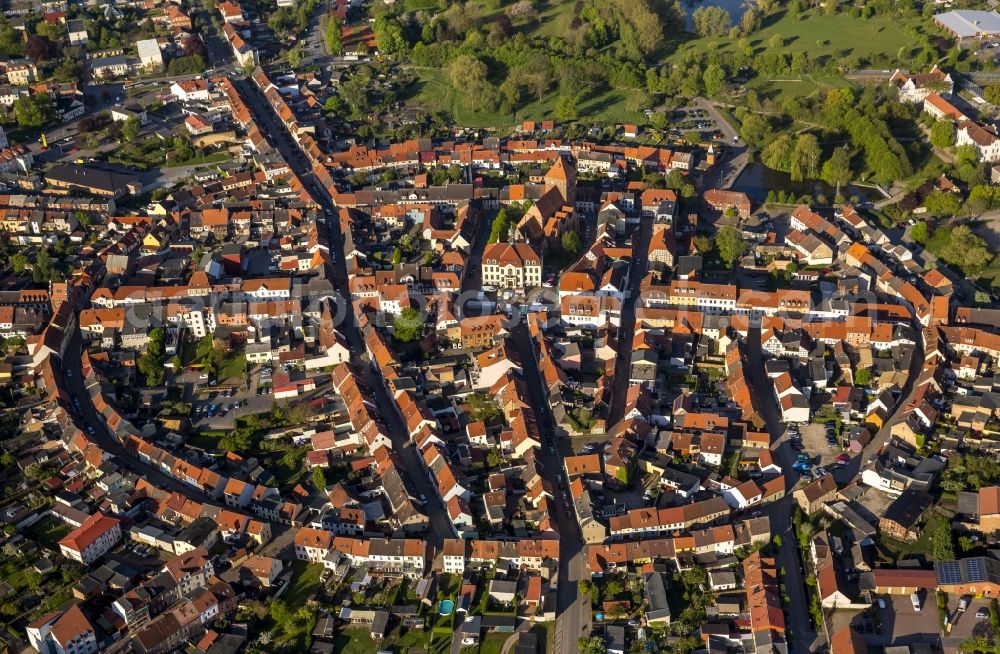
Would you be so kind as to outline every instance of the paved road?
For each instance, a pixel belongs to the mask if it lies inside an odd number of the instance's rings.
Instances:
[[[409,441],[408,431],[397,410],[385,410],[380,412],[392,441],[394,451],[400,455],[402,464],[398,469],[409,483],[409,487],[415,497],[424,495],[428,501],[424,509],[428,517],[431,531],[427,539],[432,545],[439,545],[443,539],[456,537],[457,533],[442,502],[437,488],[431,484],[426,467],[417,450]],[[314,180],[311,168],[304,154],[292,138],[256,85],[246,78],[235,82],[240,95],[250,108],[262,131],[272,144],[283,156],[308,190],[313,188]],[[346,302],[347,317],[340,328],[355,355],[365,351],[364,339],[353,313],[345,265],[342,256],[337,256],[332,272],[331,280],[343,298],[349,298]],[[397,407],[385,388],[381,373],[368,363],[356,361],[355,368],[373,390],[377,407]],[[343,236],[332,220],[328,224],[330,246],[336,252],[343,252]],[[311,192],[323,210],[334,216],[336,209],[326,192]]]
[[[151,483],[164,490],[177,492],[193,500],[201,502],[209,501],[208,497],[199,491],[167,475],[157,468],[146,463],[133,456],[109,430],[104,417],[98,414],[91,400],[80,372],[80,364],[82,352],[82,338],[77,328],[67,348],[63,364],[66,375],[65,381],[67,390],[71,396],[80,400],[83,416],[76,419],[76,423],[93,428],[94,432],[93,438],[104,451],[121,458],[130,470],[137,473]],[[214,505],[216,500],[210,500]]]
[[[633,255],[630,265],[627,295],[622,304],[611,399],[608,424],[613,426],[623,417],[631,370],[632,342],[635,332],[635,306],[638,299],[641,283],[646,274],[648,266],[646,257],[652,233],[652,220],[644,217],[633,231]]]
[[[560,564],[557,593],[555,645],[555,652],[562,654],[577,654],[577,639],[590,631],[591,623],[590,599],[579,592],[578,584],[581,579],[590,577],[585,571],[586,565],[582,535],[574,515],[565,510],[564,503],[570,497],[564,486],[552,483],[556,490],[555,503],[555,515],[560,537]],[[511,329],[511,339],[518,352],[531,404],[543,433],[543,444],[541,455],[544,475],[552,482],[562,469],[562,457],[570,453],[568,443],[554,444],[554,434],[550,426],[554,424],[537,365],[537,351],[523,320]]]
[[[700,108],[706,111],[713,119],[719,127],[719,131],[723,134],[724,140],[728,143],[734,143],[734,139],[738,134],[736,127],[729,123],[722,113],[718,111],[714,104],[702,97],[696,97],[693,102]]]
[[[792,528],[792,500],[790,495],[799,477],[792,467],[795,457],[788,443],[781,440],[786,429],[781,421],[776,402],[772,398],[770,382],[765,377],[759,327],[749,329],[746,345],[746,367],[754,399],[754,406],[764,420],[773,443],[781,443],[775,448],[779,461],[788,483],[786,489],[788,496],[764,508],[770,520],[772,534],[781,536],[781,546],[778,551],[778,563],[784,571],[783,582],[790,601],[785,606],[788,617],[788,624],[791,628],[795,652],[816,652],[825,641],[811,627],[808,612],[808,598],[800,566],[801,562],[798,542]]]
[[[211,65],[215,68],[226,67],[235,65],[232,49],[227,41],[222,35],[219,26],[213,22],[206,10],[202,9],[197,12],[200,17],[202,39],[206,47]]]

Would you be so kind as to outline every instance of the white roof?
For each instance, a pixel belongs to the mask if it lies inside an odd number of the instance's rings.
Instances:
[[[148,59],[161,59],[162,56],[160,48],[156,39],[146,39],[135,42],[140,59],[144,61]]]
[[[987,35],[1000,34],[1000,14],[993,11],[971,10],[955,10],[933,16],[935,21],[954,33],[960,38],[969,38]]]

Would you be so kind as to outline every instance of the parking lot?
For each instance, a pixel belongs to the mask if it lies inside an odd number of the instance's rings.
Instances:
[[[945,639],[946,644],[965,641],[969,637],[975,635],[991,635],[991,630],[989,615],[990,599],[980,598],[970,598],[968,608],[963,612],[958,611],[961,598],[958,594],[948,594],[948,617],[952,626],[951,631]]]
[[[842,452],[842,448],[828,436],[830,432],[827,426],[822,424],[808,424],[797,428],[789,427],[789,437],[798,459],[808,462],[812,467],[811,473],[815,476],[820,476],[840,465],[838,458],[843,461],[847,455]],[[797,431],[799,438],[794,438]]]

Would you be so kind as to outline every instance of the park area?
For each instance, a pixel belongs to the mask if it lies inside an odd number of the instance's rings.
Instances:
[[[904,67],[914,54],[929,44],[929,37],[922,29],[928,21],[916,21],[911,25],[902,24],[899,17],[877,15],[864,19],[848,13],[828,14],[813,10],[796,16],[787,11],[779,11],[764,18],[761,29],[747,37],[754,58],[772,49],[776,37],[781,39],[780,52],[793,56],[797,53],[806,53],[810,60],[821,64],[834,63],[836,68],[848,64],[848,68],[887,68]],[[761,97],[792,96],[805,96],[815,91],[850,86],[850,82],[838,76],[832,70],[830,74],[816,73],[775,77],[760,74],[747,83],[747,88],[755,89]],[[728,36],[694,38],[681,42],[667,58],[666,62],[677,62],[692,54],[735,53],[741,42]]]

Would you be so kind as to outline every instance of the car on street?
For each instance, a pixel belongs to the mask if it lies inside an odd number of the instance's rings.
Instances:
[[[975,617],[978,619],[985,619],[989,618],[989,612],[986,607],[982,607],[976,612]]]

